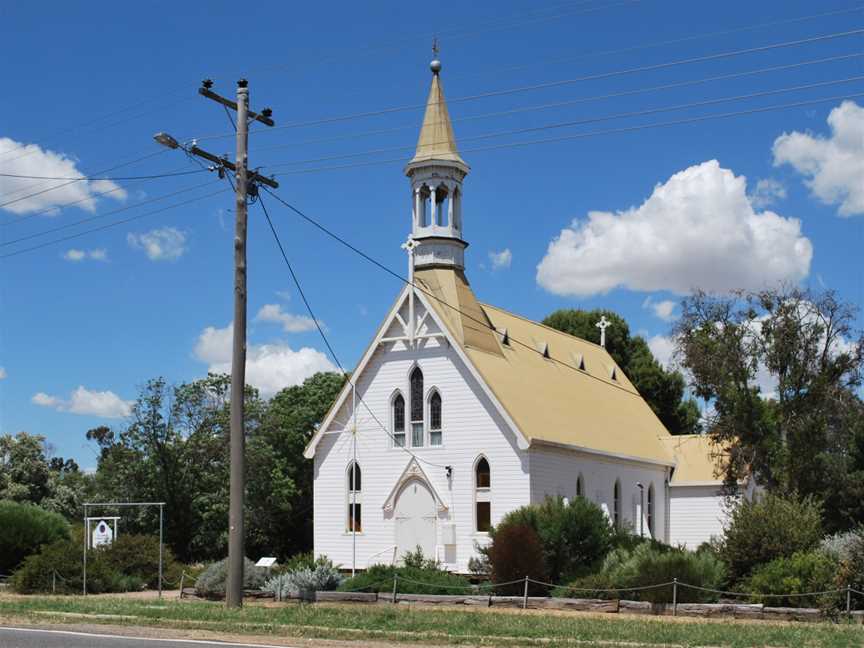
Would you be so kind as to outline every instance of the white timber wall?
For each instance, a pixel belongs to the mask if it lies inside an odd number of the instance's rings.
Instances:
[[[645,513],[648,506],[648,489],[653,483],[654,493],[654,538],[666,542],[666,468],[662,466],[614,458],[607,458],[582,452],[540,446],[530,449],[531,479],[531,503],[538,503],[548,496],[575,497],[577,492],[577,478],[582,476],[585,497],[599,506],[604,506],[611,517],[613,510],[615,480],[620,480],[621,490],[621,514],[623,523],[631,527],[635,533],[639,533],[640,493],[636,483],[642,483],[645,488]],[[647,517],[645,523],[645,534],[649,536]]]
[[[438,515],[436,533],[438,558],[449,570],[467,572],[468,560],[475,555],[475,542],[485,544],[489,536],[475,532],[474,505],[474,464],[482,453],[491,467],[491,522],[495,526],[506,512],[529,503],[530,489],[527,453],[519,450],[514,437],[483,390],[445,339],[424,339],[421,348],[409,350],[401,341],[381,344],[357,381],[357,393],[389,430],[391,425],[390,402],[397,388],[406,399],[406,429],[410,440],[409,374],[416,363],[423,370],[426,398],[433,388],[442,394],[443,445],[439,447],[410,448],[417,456],[438,466],[420,463],[432,486],[449,507]],[[350,395],[318,446],[314,460],[314,547],[316,555],[326,555],[343,568],[352,567],[352,544],[356,540],[356,566],[359,570],[376,563],[391,563],[396,538],[394,518],[382,507],[412,459],[409,454],[396,446],[357,399],[357,458],[362,474],[362,532],[353,537],[347,529],[347,469],[353,453],[351,429],[351,400]],[[446,524],[455,524],[456,545],[444,546],[442,532]],[[448,480],[444,466],[452,466],[452,476]]]
[[[670,489],[670,506],[671,510],[670,531],[670,544],[683,545],[693,550],[713,536],[722,537],[728,516],[720,485],[682,486],[673,485]]]

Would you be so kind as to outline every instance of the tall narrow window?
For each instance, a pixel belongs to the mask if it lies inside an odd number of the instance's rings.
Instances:
[[[477,461],[475,467],[475,527],[477,532],[488,533],[491,526],[491,476],[489,463],[486,458],[481,456]]]
[[[362,478],[360,466],[355,461],[349,464],[347,475],[348,486],[347,491],[348,498],[347,517],[347,531],[358,533],[362,532]]]
[[[423,374],[418,366],[412,372],[410,378],[410,393],[411,401],[410,405],[411,417],[411,443],[413,447],[420,447],[424,445],[424,398],[423,400],[424,389]]]
[[[621,521],[621,488],[620,481],[616,480],[613,490],[613,521],[615,526],[619,528]]]
[[[442,400],[440,394],[435,390],[430,397],[429,406],[430,432],[430,445],[439,447],[442,443]]]
[[[576,485],[576,493],[577,497],[584,497],[584,478],[580,473],[577,478]]]
[[[654,539],[654,529],[655,513],[654,508],[655,506],[654,487],[652,483],[649,487],[647,495],[647,525],[650,536]]]
[[[394,446],[405,446],[405,400],[401,393],[396,395],[392,402],[392,415],[393,437]]]

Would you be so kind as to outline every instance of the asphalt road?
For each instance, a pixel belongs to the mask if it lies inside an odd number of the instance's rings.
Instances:
[[[181,639],[166,639],[122,636],[109,634],[8,627],[0,627],[0,648],[224,648],[228,647],[241,648],[288,648],[284,646],[275,646],[264,644],[239,643]]]

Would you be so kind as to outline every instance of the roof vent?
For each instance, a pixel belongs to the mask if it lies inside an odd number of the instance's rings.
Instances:
[[[579,353],[573,353],[572,356],[574,360],[575,365],[578,369],[582,371],[586,371],[586,368],[583,354]]]
[[[510,346],[510,340],[508,330],[506,328],[498,330],[501,337],[501,341],[502,345],[506,346]]]
[[[615,367],[613,366],[610,371],[610,376],[611,380],[616,381],[617,381],[617,372]]]
[[[544,358],[550,358],[549,351],[549,347],[548,342],[537,342],[535,339],[535,347],[538,353],[542,354]]]

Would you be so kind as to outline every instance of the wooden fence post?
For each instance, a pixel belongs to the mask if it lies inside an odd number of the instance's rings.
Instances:
[[[677,597],[678,583],[677,578],[673,578],[673,616],[677,616]]]
[[[393,586],[392,597],[392,603],[395,604],[397,603],[397,587],[398,573],[394,572]]]
[[[528,605],[528,594],[529,582],[529,578],[526,574],[524,585],[523,605],[523,609],[527,609]]]

